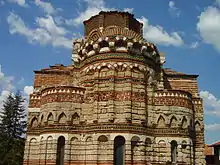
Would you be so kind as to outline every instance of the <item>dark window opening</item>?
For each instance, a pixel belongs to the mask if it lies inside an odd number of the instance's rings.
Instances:
[[[177,159],[177,143],[174,139],[172,142],[171,140],[171,161],[172,163],[176,163]]]
[[[124,165],[125,151],[125,141],[124,137],[120,136],[117,136],[114,140],[114,165]]]
[[[57,165],[64,165],[64,158],[65,144],[65,138],[62,136],[61,136],[58,138],[57,149],[56,164]]]

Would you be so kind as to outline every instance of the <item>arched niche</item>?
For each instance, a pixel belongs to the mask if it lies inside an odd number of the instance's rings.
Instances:
[[[46,153],[46,158],[47,160],[51,160],[53,155],[54,154],[50,154],[53,153],[53,137],[52,136],[48,136],[46,142],[46,151],[45,149]]]
[[[157,126],[159,128],[165,128],[166,126],[164,117],[161,115],[160,115],[159,119],[158,117]]]
[[[44,115],[42,113],[39,119],[39,124],[42,125],[44,124]]]
[[[99,71],[99,77],[105,78],[107,75],[107,73],[111,70],[106,66],[102,66]]]
[[[175,128],[178,127],[178,121],[176,117],[174,116],[172,116],[170,120],[170,126],[171,128]]]
[[[104,48],[109,47],[109,43],[107,41],[103,40],[100,42],[99,41],[99,46],[100,48]]]
[[[58,119],[58,123],[61,124],[65,124],[67,120],[67,118],[65,114],[65,113],[62,112],[59,116]]]
[[[140,154],[138,151],[138,144],[140,140],[140,138],[136,136],[133,136],[131,140],[131,159],[132,165],[133,163]]]
[[[72,137],[70,141],[70,160],[73,161],[77,161],[79,159],[79,155],[80,155],[78,152],[78,148],[80,147],[79,140],[77,137]]]
[[[166,143],[165,140],[159,140],[158,143],[159,147],[166,147]]]
[[[133,47],[132,48],[138,52],[141,52],[141,48],[142,46],[139,42],[135,42],[134,44],[133,42]]]
[[[184,128],[184,129],[188,127],[188,123],[186,117],[184,116],[182,120],[182,124],[181,122],[182,128]]]
[[[121,39],[120,39],[116,41],[115,40],[115,45],[116,51],[127,51],[127,42],[125,40]]]
[[[181,146],[181,148],[185,150],[187,147],[187,142],[184,140],[183,139]]]
[[[86,51],[89,52],[93,50],[93,46],[94,45],[90,44],[86,47]]]
[[[46,155],[45,149],[46,151],[46,146],[44,142],[44,138],[42,135],[40,138],[39,151],[40,155],[39,153],[40,157],[40,161],[43,161],[45,158],[45,153]]]
[[[137,67],[135,67],[131,69],[131,73],[133,78],[138,79],[144,78],[144,73]]]
[[[106,156],[107,154],[108,156],[108,144],[109,140],[108,142],[108,137],[104,135],[102,135],[98,137],[98,155],[97,159],[98,163],[100,163],[104,161]]]
[[[80,119],[80,115],[79,117],[78,113],[74,113],[72,117],[72,124],[75,125],[79,124]]]
[[[38,158],[39,159],[38,155],[39,151],[39,146],[36,138],[31,138],[33,139],[30,139],[29,143],[28,158],[28,162],[31,162],[29,163],[33,162],[37,162]]]
[[[99,143],[103,143],[108,142],[108,137],[104,135],[100,135],[102,136],[99,136],[98,141]]]
[[[89,164],[89,160],[91,160],[91,156],[90,158],[89,153],[92,153],[89,151],[93,150],[93,140],[92,135],[91,137],[90,135],[86,137],[85,140],[85,164]]]
[[[145,142],[146,150],[146,151],[150,151],[151,150],[152,142],[150,138],[146,138]]]
[[[145,159],[146,161],[150,161],[152,157],[152,152],[151,154],[152,150],[152,140],[150,138],[146,138],[145,141],[145,157],[146,155]]]
[[[31,121],[31,127],[34,128],[38,126],[38,122],[36,117],[34,117]]]
[[[53,124],[54,120],[53,114],[50,112],[47,118],[47,121],[48,125]]]

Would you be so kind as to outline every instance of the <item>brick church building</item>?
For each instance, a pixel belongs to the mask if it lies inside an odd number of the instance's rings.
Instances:
[[[24,160],[24,165],[149,165],[169,164],[188,165],[204,165],[204,131],[202,99],[198,96],[197,75],[183,73],[164,68],[165,58],[158,50],[156,46],[143,38],[143,24],[136,20],[133,15],[127,12],[109,11],[111,12],[101,12],[88,20],[84,21],[84,38],[74,40],[72,62],[69,66],[59,65],[53,65],[48,68],[35,71],[34,84],[34,92],[30,96],[27,135]]]

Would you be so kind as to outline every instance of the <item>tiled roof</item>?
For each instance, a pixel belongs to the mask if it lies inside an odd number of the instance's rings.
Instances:
[[[68,72],[74,68],[71,66],[65,66],[61,64],[56,64],[54,65],[53,65],[48,68],[44,68],[40,70],[36,70],[33,72],[37,73],[41,73],[54,72]]]
[[[214,143],[208,146],[211,147],[220,146],[220,141],[215,143]]]
[[[165,68],[163,69],[165,74],[169,76],[179,76],[177,77],[181,76],[179,77],[183,76],[188,77],[193,77],[197,78],[198,76],[199,75],[186,74],[182,72],[180,72],[173,70],[170,68]]]
[[[175,71],[170,68],[164,68],[164,71],[165,73],[171,75],[169,74],[176,75],[186,75],[182,72],[179,72]]]

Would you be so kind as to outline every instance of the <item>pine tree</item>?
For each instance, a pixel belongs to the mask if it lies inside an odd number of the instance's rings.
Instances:
[[[26,115],[25,111],[24,102],[25,101],[18,91],[15,96],[12,94],[9,95],[5,101],[3,105],[2,112],[0,118],[1,118],[0,125],[0,165],[21,165],[23,160],[24,144],[24,138],[26,127]]]

